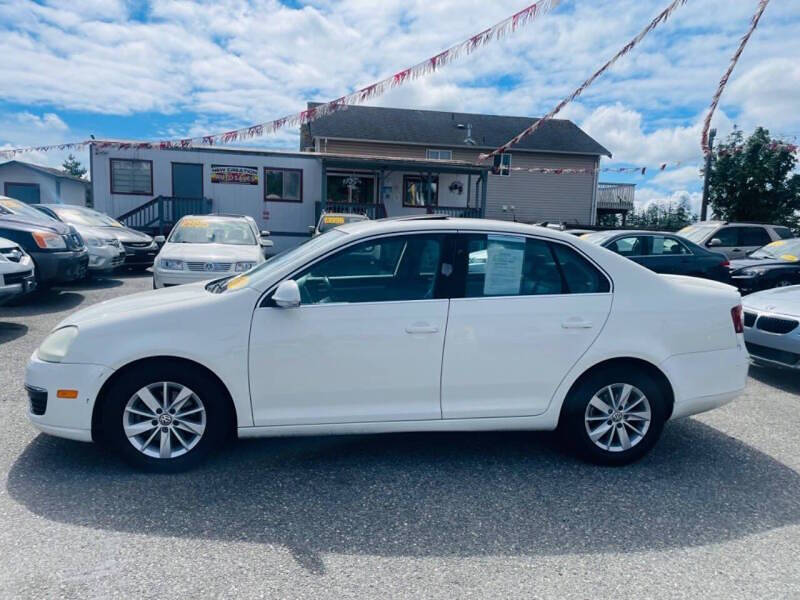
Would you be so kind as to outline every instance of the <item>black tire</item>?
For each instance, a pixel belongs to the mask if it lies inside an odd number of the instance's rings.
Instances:
[[[146,471],[166,473],[175,473],[193,468],[205,460],[229,438],[234,423],[227,392],[219,382],[201,369],[192,367],[180,362],[165,359],[162,363],[147,362],[122,374],[110,387],[102,398],[102,441],[132,465]],[[198,442],[183,455],[172,458],[161,458],[148,456],[133,446],[123,429],[123,417],[127,403],[142,387],[159,382],[168,382],[185,386],[191,389],[201,401],[205,411],[205,428]],[[179,449],[173,434],[172,440]]]
[[[644,371],[616,366],[594,372],[584,378],[570,393],[563,406],[559,426],[559,432],[564,442],[581,458],[591,463],[610,466],[619,466],[629,464],[640,459],[655,445],[661,434],[668,415],[668,405],[666,395],[660,384]],[[588,410],[594,415],[602,415],[600,411],[587,408],[595,395],[606,388],[617,384],[628,384],[639,390],[645,397],[650,409],[649,426],[639,440],[628,449],[610,449],[602,448],[590,438],[586,419]],[[626,436],[634,431],[624,424],[616,423],[617,427],[623,429]],[[608,433],[612,440],[616,434],[617,443],[610,446],[622,446],[619,433]],[[601,420],[599,424],[615,424],[613,418],[609,417],[607,421]],[[639,422],[630,422],[637,428],[645,429]],[[601,445],[610,439],[602,436],[599,441]],[[593,425],[598,421],[590,421]],[[593,416],[595,420],[601,417]]]

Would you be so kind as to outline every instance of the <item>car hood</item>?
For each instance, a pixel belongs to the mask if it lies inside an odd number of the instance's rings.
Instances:
[[[1,237],[0,238],[0,248],[5,249],[18,247],[19,245],[18,243],[8,239]]]
[[[116,237],[123,243],[140,242],[152,242],[153,238],[147,234],[126,227],[108,226],[104,227],[97,227],[107,233]]]
[[[65,223],[44,217],[40,220],[24,216],[12,215],[3,215],[0,218],[0,226],[22,231],[47,230],[63,235],[69,235],[72,231],[71,227]]]
[[[780,265],[783,266],[793,263],[778,259],[755,259],[749,258],[747,259],[738,259],[730,261],[730,267],[731,271],[735,271],[752,267],[763,267]]]
[[[750,308],[756,310],[773,312],[795,316],[800,316],[800,285],[795,286],[779,287],[747,295],[743,300],[744,309]]]
[[[260,246],[253,245],[210,244],[172,243],[166,243],[162,248],[158,257],[176,260],[214,262],[218,261],[227,262],[235,262],[239,261],[258,262],[262,256]]]
[[[112,233],[107,230],[110,228],[94,227],[83,225],[71,225],[81,236],[84,240],[88,237],[102,239],[114,239],[115,237]]]

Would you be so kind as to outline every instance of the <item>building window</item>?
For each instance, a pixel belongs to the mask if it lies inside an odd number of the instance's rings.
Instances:
[[[152,172],[152,161],[148,160],[116,159],[110,159],[111,175],[111,193],[116,194],[129,194],[152,195],[153,191]]]
[[[355,174],[331,174],[327,175],[327,202],[332,203],[340,203],[375,204],[375,179],[373,176],[357,173]]]
[[[431,149],[427,149],[426,154],[426,158],[430,160],[452,160],[452,150]]]
[[[494,161],[492,173],[496,175],[506,176],[510,175],[512,156],[510,153],[502,153],[494,156]]]
[[[302,202],[302,179],[303,171],[300,169],[292,169],[272,168],[268,167],[264,169],[265,177],[264,176],[265,185],[265,200],[270,201],[297,202]]]
[[[433,207],[438,205],[438,176],[428,178],[407,175],[403,177],[404,186],[403,207]],[[430,188],[428,188],[428,182],[430,182]]]

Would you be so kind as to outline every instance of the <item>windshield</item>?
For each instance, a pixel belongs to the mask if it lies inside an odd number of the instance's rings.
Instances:
[[[102,213],[90,210],[59,207],[50,207],[64,222],[75,225],[81,225],[99,227],[106,227],[110,226],[119,227],[124,227],[121,223]]]
[[[242,220],[225,219],[209,217],[191,217],[182,219],[173,230],[168,240],[169,243],[219,244],[234,245],[253,245],[257,243],[253,230],[248,223]]]
[[[332,214],[328,215],[323,215],[318,226],[318,231],[322,233],[344,224],[354,222],[367,220],[367,216],[356,214]]]
[[[53,218],[39,210],[18,200],[10,198],[0,198],[0,206],[7,210],[13,214],[30,217],[39,220],[53,220]]]
[[[336,230],[332,230],[309,240],[294,248],[285,251],[274,256],[242,275],[232,278],[212,282],[207,289],[213,292],[220,292],[229,289],[235,289],[253,283],[258,283],[271,277],[282,268],[305,255],[311,256],[328,246],[336,246],[336,240],[348,234]]]
[[[750,257],[760,259],[779,259],[792,262],[796,262],[800,256],[800,239],[794,240],[781,240],[773,242],[761,248],[750,254]]]
[[[714,231],[718,228],[718,225],[691,225],[678,230],[677,234],[693,242],[700,244]]]

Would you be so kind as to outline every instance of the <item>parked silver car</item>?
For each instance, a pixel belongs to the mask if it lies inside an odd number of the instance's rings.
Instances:
[[[677,234],[701,246],[726,255],[730,260],[745,258],[748,253],[756,250],[774,241],[793,238],[793,234],[788,227],[764,224],[744,223],[733,223],[721,221],[701,221],[683,228]]]
[[[800,285],[770,289],[752,294],[743,298],[744,316],[744,335],[746,346],[752,361],[756,363],[795,369],[800,369]]]

